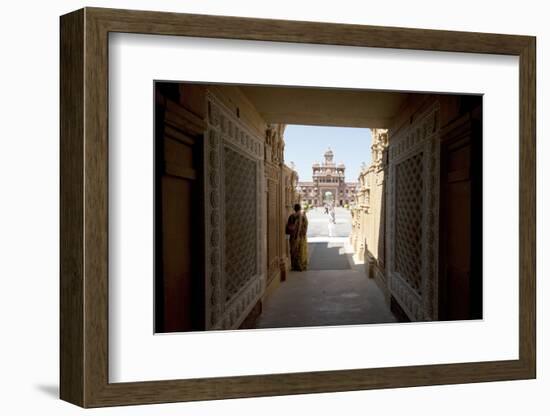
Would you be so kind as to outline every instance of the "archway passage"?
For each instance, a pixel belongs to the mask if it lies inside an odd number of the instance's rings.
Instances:
[[[162,332],[392,322],[397,320],[426,321],[449,319],[478,319],[482,317],[481,188],[481,96],[471,96],[355,90],[161,82],[155,87],[155,331]],[[318,154],[325,162],[311,164],[312,179],[302,177],[287,155],[288,127],[295,124],[370,129],[372,143],[355,146],[353,155],[369,156],[359,172],[350,173],[350,167],[338,160],[340,148],[324,147]],[[309,268],[299,273],[291,269],[291,254],[285,226],[296,204],[300,204],[309,218],[308,255]],[[300,154],[313,153],[311,145]]]
[[[285,282],[272,291],[263,302],[262,312],[255,322],[254,328],[269,328],[346,325],[396,322],[397,318],[392,312],[382,292],[375,282],[366,277],[363,262],[353,256],[354,250],[351,243],[352,221],[350,202],[355,203],[356,182],[346,180],[346,175],[357,176],[362,160],[353,158],[354,153],[369,149],[371,144],[369,130],[357,129],[350,133],[349,129],[301,126],[294,130],[292,126],[287,126],[285,132],[285,160],[290,160],[300,179],[298,186],[304,213],[307,219],[307,250],[308,254],[307,271],[290,271]],[[305,162],[315,156],[310,154],[315,147],[322,146],[325,135],[337,142],[333,150],[329,147],[323,154],[324,159],[321,163],[314,161],[310,167],[304,166]],[[334,155],[345,158],[339,163],[334,162]],[[357,135],[364,135],[361,140],[352,140]],[[322,203],[314,203],[316,198]]]

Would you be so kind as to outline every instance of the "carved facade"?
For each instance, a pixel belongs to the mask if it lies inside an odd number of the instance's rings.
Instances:
[[[356,203],[355,194],[357,183],[345,182],[345,163],[335,164],[333,151],[329,148],[324,155],[324,161],[321,163],[315,162],[312,166],[312,182],[298,182],[298,187],[302,203],[315,207],[322,206],[326,203],[334,204],[336,206],[352,205]]]
[[[377,277],[384,280],[384,275],[385,217],[385,184],[387,164],[388,131],[384,129],[372,129],[371,165],[363,167],[358,179],[358,185],[356,193],[357,203],[352,209],[352,226],[351,243],[354,249],[356,259],[364,262],[367,268],[366,270],[370,277]]]
[[[437,320],[437,301],[439,216],[439,162],[440,158],[439,145],[440,139],[439,104],[436,100],[429,108],[418,114],[411,124],[393,133],[390,129],[389,154],[389,175],[387,194],[388,207],[386,216],[388,244],[386,246],[386,255],[388,259],[388,287],[393,297],[411,320]]]
[[[264,139],[239,120],[215,95],[209,93],[207,97],[208,103],[207,126],[204,149],[205,224],[206,324],[206,329],[226,329],[235,327],[242,321],[261,297],[265,289],[265,269],[262,265],[264,260],[262,253],[263,219],[263,171]]]
[[[205,226],[206,290],[206,305],[207,329],[229,329],[239,326],[266,294],[269,286],[275,287],[285,276],[290,267],[289,251],[284,229],[293,205],[299,198],[295,190],[298,178],[296,171],[284,164],[284,124],[265,124],[260,121],[254,124],[245,121],[244,113],[234,111],[226,103],[235,99],[227,100],[229,92],[213,90],[207,93],[208,111],[204,158],[205,196]]]
[[[405,126],[388,130],[372,129],[372,164],[363,169],[359,177],[358,204],[352,211],[352,230],[351,241],[358,259],[365,262],[366,273],[372,278],[376,278],[392,301],[397,302],[398,306],[410,320],[419,321],[437,319],[438,226],[439,186],[439,106],[436,100],[430,107],[416,114],[412,122]]]
[[[283,205],[284,189],[283,167],[284,155],[284,142],[283,137],[285,125],[269,125],[266,131],[265,140],[265,166],[267,221],[267,284],[274,282],[286,268],[286,259],[284,235],[284,209]]]

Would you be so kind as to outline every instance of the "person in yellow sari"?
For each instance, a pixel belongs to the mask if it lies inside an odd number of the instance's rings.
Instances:
[[[307,235],[308,221],[305,213],[303,213],[299,204],[294,204],[294,213],[289,216],[286,228],[286,232],[289,236],[289,240],[291,261],[291,269],[297,271],[303,271],[307,269],[308,262],[307,241]]]

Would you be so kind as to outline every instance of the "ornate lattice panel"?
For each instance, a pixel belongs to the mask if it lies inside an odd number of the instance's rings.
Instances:
[[[228,301],[256,274],[257,268],[257,229],[258,225],[257,214],[257,190],[256,183],[257,177],[256,162],[228,147],[224,147],[225,204],[225,294]]]
[[[388,175],[385,181],[387,198],[386,221],[387,238],[386,243],[386,268],[388,275],[388,286],[393,297],[412,321],[437,319],[438,291],[439,199],[439,147],[440,137],[439,102],[435,98],[433,103],[423,111],[415,113],[412,123],[390,131],[388,140]]]
[[[417,293],[421,294],[422,268],[422,230],[423,188],[423,153],[420,152],[396,165],[396,175],[395,248],[395,269],[410,285]]]
[[[210,91],[207,94],[207,119],[208,131],[205,135],[204,171],[205,177],[204,185],[205,245],[206,258],[205,265],[205,274],[207,278],[205,282],[205,312],[207,329],[236,329],[261,296],[265,288],[265,271],[262,266],[265,262],[261,246],[265,228],[263,215],[264,175],[262,162],[264,158],[264,136],[252,130],[249,125],[237,117],[233,108],[226,107],[218,97]]]

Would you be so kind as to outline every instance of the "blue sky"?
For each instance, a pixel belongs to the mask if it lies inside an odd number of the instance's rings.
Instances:
[[[362,128],[291,125],[287,125],[284,135],[285,145],[285,164],[290,165],[290,162],[295,162],[300,181],[312,181],[312,164],[316,161],[320,163],[324,160],[324,154],[330,145],[334,155],[334,160],[337,164],[343,162],[346,166],[346,182],[356,182],[363,162],[369,165],[371,161],[371,147],[372,142],[370,129]]]

